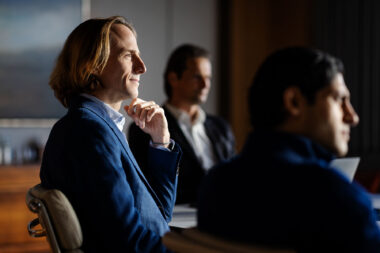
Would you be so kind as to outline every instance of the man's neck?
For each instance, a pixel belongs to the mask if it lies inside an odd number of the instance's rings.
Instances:
[[[121,107],[122,101],[123,100],[119,100],[112,98],[114,97],[108,96],[106,96],[108,95],[103,93],[97,92],[93,92],[93,93],[89,95],[91,95],[95,97],[112,107],[115,111],[119,111]]]
[[[187,113],[189,116],[192,122],[195,120],[198,114],[200,107],[198,104],[194,104],[182,103],[171,100],[169,100],[168,103],[173,106]]]

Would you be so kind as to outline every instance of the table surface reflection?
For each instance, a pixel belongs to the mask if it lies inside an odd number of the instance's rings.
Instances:
[[[197,212],[196,208],[192,207],[188,204],[181,204],[179,205],[175,205],[173,213],[172,220],[169,224],[170,226],[183,228],[196,227],[197,223],[196,218],[196,212]],[[373,206],[376,210],[380,212],[380,194],[370,194],[370,197],[372,201],[373,205]],[[380,220],[377,222],[379,226],[380,228]]]
[[[175,206],[173,212],[172,220],[169,224],[169,226],[184,228],[194,227],[197,225],[196,218],[196,208],[192,207],[188,204],[181,204]]]

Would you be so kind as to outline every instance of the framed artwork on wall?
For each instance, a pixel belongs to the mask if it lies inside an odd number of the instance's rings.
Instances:
[[[89,18],[90,0],[16,0],[0,0],[0,116],[1,120],[7,119],[22,122],[21,119],[36,120],[60,118],[65,113],[65,109],[54,96],[52,89],[48,85],[49,77],[59,53],[69,33],[84,20]]]

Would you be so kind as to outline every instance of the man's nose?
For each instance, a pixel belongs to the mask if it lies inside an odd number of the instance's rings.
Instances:
[[[136,56],[135,61],[133,64],[133,70],[135,74],[142,74],[146,72],[146,67],[143,61],[140,56]]]
[[[359,122],[359,117],[355,110],[350,102],[347,102],[346,106],[345,107],[344,121],[352,126],[356,126]]]

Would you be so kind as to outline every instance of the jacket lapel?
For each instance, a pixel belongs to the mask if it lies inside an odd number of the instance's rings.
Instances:
[[[215,134],[219,132],[214,126],[211,120],[210,121],[208,117],[206,117],[206,120],[204,124],[206,133],[210,140],[211,141],[215,156],[220,161],[224,159],[222,147],[223,147],[223,145],[219,145],[219,138]]]
[[[130,149],[125,136],[117,127],[110,117],[108,116],[106,112],[101,106],[90,100],[86,98],[82,97],[80,97],[82,107],[86,108],[94,113],[99,117],[106,122],[113,132],[117,137],[118,138],[120,143],[123,147],[129,159],[133,164],[135,169],[147,187],[153,192],[147,180],[138,165]]]
[[[175,118],[165,106],[163,106],[164,111],[168,122],[169,130],[172,139],[179,143],[183,152],[189,155],[191,160],[195,161],[201,166],[192,146],[190,144],[180,128]]]
[[[70,103],[70,107],[82,107],[87,109],[91,111],[100,118],[106,122],[106,123],[117,137],[120,143],[124,149],[128,158],[132,163],[137,173],[149,192],[159,208],[160,211],[165,219],[167,218],[164,211],[160,208],[162,205],[160,200],[152,188],[139,167],[130,149],[125,136],[117,127],[110,117],[108,115],[103,107],[93,101],[82,96],[76,96],[78,97],[73,97]]]

